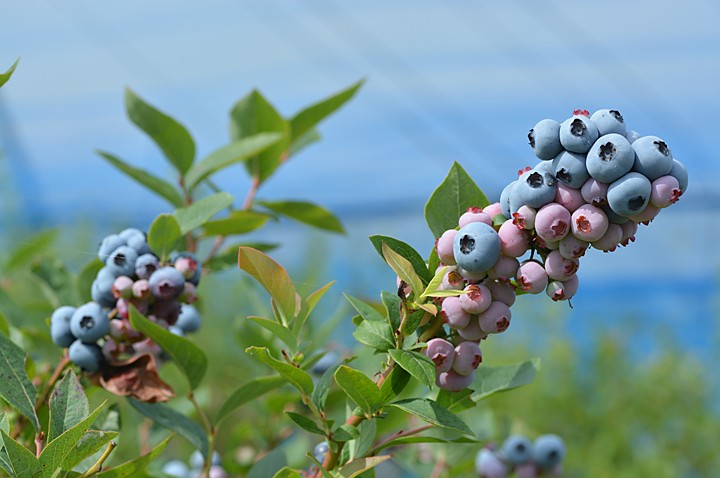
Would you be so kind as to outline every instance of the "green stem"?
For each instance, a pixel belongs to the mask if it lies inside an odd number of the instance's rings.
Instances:
[[[104,452],[95,464],[78,478],[86,478],[90,476],[100,472],[104,463],[117,445],[117,442],[110,442]]]
[[[205,458],[201,477],[205,477],[209,476],[209,471],[212,465],[212,457],[214,449],[214,442],[216,430],[203,410],[197,401],[192,390],[188,392],[188,398],[193,405],[201,419],[206,431],[208,438],[208,452]]]

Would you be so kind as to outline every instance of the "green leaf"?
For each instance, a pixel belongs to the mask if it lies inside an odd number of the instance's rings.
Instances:
[[[232,211],[227,217],[204,223],[204,230],[207,235],[216,235],[225,236],[237,234],[244,234],[258,229],[267,223],[271,216],[260,212],[239,210],[240,211]],[[233,261],[236,261],[236,256]]]
[[[321,140],[322,138],[318,131],[313,128],[308,131],[300,137],[293,140],[289,148],[288,152],[289,158],[297,154],[308,146],[317,142]]]
[[[359,436],[350,442],[350,451],[347,460],[348,461],[361,457],[369,451],[376,438],[377,432],[377,420],[366,420],[359,425]]]
[[[25,370],[26,353],[5,335],[0,333],[0,396],[10,405],[14,407],[27,418],[36,431],[40,431],[40,424],[35,410],[36,388],[29,379]]]
[[[393,457],[389,455],[384,455],[382,456],[376,456],[360,458],[352,461],[342,466],[338,472],[341,477],[346,478],[353,478],[358,476],[365,471],[369,470],[386,461]]]
[[[148,403],[129,398],[128,400],[131,405],[143,415],[151,419],[158,425],[175,432],[186,439],[193,446],[200,451],[203,456],[207,456],[209,447],[208,438],[204,429],[195,421],[178,412],[166,405],[159,403]]]
[[[293,323],[293,332],[297,335],[300,331],[303,325],[319,301],[327,291],[336,281],[332,281],[310,294],[307,298],[303,299],[301,303],[301,309],[296,319]]]
[[[452,166],[446,178],[432,194],[425,207],[425,216],[429,227],[435,237],[439,237],[447,230],[457,228],[459,218],[470,206],[485,207],[490,203],[480,189],[460,165],[456,161]]]
[[[258,133],[277,133],[278,139],[272,147],[256,155],[246,162],[246,168],[251,176],[258,179],[260,183],[264,182],[277,168],[281,163],[289,145],[290,139],[290,125],[264,97],[259,91],[254,90],[235,104],[230,113],[231,119],[231,135],[234,140],[239,140]]]
[[[391,349],[388,352],[392,359],[396,362],[412,376],[431,389],[435,383],[435,365],[428,357],[422,354],[415,352],[403,350]]]
[[[207,370],[207,357],[201,349],[191,341],[183,337],[173,334],[167,329],[145,318],[131,303],[130,308],[130,323],[135,330],[149,337],[168,354],[186,376],[191,388],[195,389],[201,382]]]
[[[439,269],[428,283],[427,287],[417,300],[421,300],[429,296],[429,294],[435,293],[442,283],[445,274],[450,267],[446,266]]]
[[[64,470],[71,470],[79,464],[85,459],[91,456],[112,440],[118,436],[118,432],[114,431],[104,431],[88,430],[81,438],[70,453],[66,457],[63,461],[61,467]]]
[[[287,465],[287,460],[285,452],[279,447],[274,449],[254,464],[247,474],[246,478],[266,478],[272,476]]]
[[[320,122],[339,108],[346,102],[353,97],[365,80],[361,80],[351,86],[298,112],[295,116],[290,119],[291,138],[294,142],[303,136]]]
[[[418,296],[424,288],[422,281],[413,268],[412,264],[406,259],[392,249],[386,244],[386,243],[382,243],[382,254],[388,264],[396,273],[400,279],[410,286],[413,292]]]
[[[472,401],[470,397],[474,392],[470,389],[466,389],[459,391],[451,391],[440,389],[436,398],[437,403],[450,411],[455,411],[460,412],[467,409],[475,407],[475,402]]]
[[[325,436],[325,432],[319,428],[315,421],[303,415],[293,412],[287,411],[285,412],[292,421],[300,427],[306,431],[312,433],[321,435]]]
[[[336,383],[340,386],[350,399],[354,401],[366,414],[371,414],[378,410],[383,404],[382,396],[376,383],[369,378],[362,372],[351,368],[345,365],[340,365],[334,375]]]
[[[247,319],[266,329],[272,333],[290,347],[291,351],[295,351],[297,347],[297,338],[293,331],[274,320],[258,317],[252,317],[252,316]]]
[[[3,436],[4,435],[0,434],[0,467],[4,470],[10,475],[13,473],[11,464],[4,443]],[[9,421],[7,416],[3,414],[0,420],[0,429],[6,435],[10,433],[9,425]]]
[[[265,289],[270,295],[287,321],[293,318],[300,308],[299,300],[294,286],[286,270],[264,253],[248,247],[240,247],[238,251],[238,261],[239,267],[257,280]]]
[[[204,198],[186,207],[177,209],[173,214],[180,228],[181,234],[184,235],[196,228],[201,226],[212,217],[232,204],[233,198],[229,193],[221,192]]]
[[[384,258],[382,250],[382,244],[384,243],[391,249],[406,259],[410,262],[416,274],[422,279],[423,283],[428,283],[433,277],[421,255],[409,245],[397,239],[391,237],[379,235],[374,235],[369,238],[378,253]]]
[[[76,278],[76,290],[81,302],[84,303],[92,301],[91,290],[92,284],[97,276],[97,274],[101,268],[106,265],[96,257],[82,267]]]
[[[415,332],[422,322],[427,313],[423,308],[409,312],[405,323],[405,327],[404,329],[407,337]],[[408,346],[403,348],[409,348]],[[408,342],[405,343],[408,345]]]
[[[394,367],[390,374],[381,385],[380,389],[383,403],[389,402],[395,399],[405,388],[409,382],[410,376],[405,370],[400,367]]]
[[[298,470],[293,469],[286,467],[281,468],[272,478],[302,478],[302,473]]]
[[[344,442],[356,439],[360,436],[360,431],[357,427],[343,424],[339,427],[333,432],[333,441]]]
[[[107,402],[106,400],[88,416],[55,438],[51,441],[49,441],[38,458],[42,468],[43,474],[46,478],[51,478],[66,458],[73,450],[91,425]]]
[[[271,153],[281,144],[282,134],[272,133],[264,133],[256,134],[241,139],[237,139],[231,143],[216,150],[193,165],[188,172],[185,178],[185,183],[188,190],[193,191],[201,182],[225,168],[243,162],[251,162],[259,153],[263,156]]]
[[[150,248],[162,259],[166,258],[172,250],[174,250],[176,244],[182,235],[180,226],[174,216],[170,214],[160,214],[151,224],[148,232],[147,241]]]
[[[127,87],[125,93],[125,102],[128,116],[131,121],[148,135],[160,148],[166,157],[181,175],[185,174],[192,165],[195,155],[195,144],[190,134],[185,127],[171,117],[163,113],[144,101]]]
[[[48,442],[52,440],[77,424],[87,417],[90,412],[90,408],[88,400],[84,390],[73,370],[69,369],[61,381],[57,384],[50,397],[49,402],[50,414],[47,438]]]
[[[10,78],[14,72],[19,62],[19,57],[14,63],[6,72],[2,73],[0,73],[0,87],[2,87]]]
[[[276,213],[283,215],[314,227],[332,232],[341,233],[345,232],[344,228],[336,216],[326,209],[313,203],[300,201],[261,201],[257,203]]]
[[[143,470],[152,462],[158,458],[167,446],[174,435],[171,435],[154,447],[149,453],[97,474],[97,478],[123,478],[135,476],[138,476],[138,472]]]
[[[117,169],[134,180],[162,197],[176,207],[181,207],[183,203],[182,197],[176,188],[170,183],[158,177],[143,169],[135,167],[123,161],[110,153],[102,151],[96,151],[100,156]]]
[[[26,266],[41,255],[46,252],[49,247],[56,241],[59,231],[54,229],[41,232],[21,242],[18,247],[10,251],[9,258],[2,268],[4,274],[16,270],[18,270]]]
[[[398,329],[402,320],[401,313],[401,306],[402,302],[398,295],[385,291],[381,291],[381,300],[386,310],[389,323],[394,330]]]
[[[331,382],[337,369],[340,364],[337,364],[327,369],[317,381],[311,397],[312,402],[314,403],[319,410],[324,410],[330,388]]]
[[[417,417],[431,424],[450,429],[469,435],[474,435],[473,431],[458,417],[437,403],[427,398],[416,398],[398,401],[388,405],[400,409]]]
[[[10,333],[9,324],[6,318],[2,312],[0,312],[0,333],[4,333],[5,335],[9,335]]]
[[[22,445],[14,440],[3,431],[0,431],[0,435],[6,451],[9,464],[12,469],[15,478],[35,478],[44,476],[42,468],[39,461],[34,454]]]
[[[307,372],[297,367],[278,360],[271,356],[267,348],[253,346],[246,349],[246,352],[261,362],[271,367],[305,395],[309,396],[313,390],[313,384],[312,379]]]
[[[365,321],[381,322],[385,323],[385,319],[379,311],[369,304],[346,293],[342,294],[358,312],[362,317]]]
[[[358,327],[353,334],[356,340],[361,343],[382,352],[396,347],[393,331],[389,324],[384,322],[364,320]]]
[[[465,291],[461,290],[447,289],[449,290],[444,290],[436,291],[431,293],[425,294],[425,297],[434,297],[438,298],[451,297],[456,297],[462,295],[466,293]]]
[[[225,400],[218,413],[215,422],[219,423],[231,413],[243,405],[250,402],[271,391],[281,386],[285,383],[285,379],[281,376],[266,376],[253,379],[238,388]]]
[[[476,402],[485,398],[495,393],[510,390],[531,383],[534,379],[538,372],[540,367],[540,360],[537,358],[518,364],[492,367],[488,366],[479,367],[476,371],[475,378],[471,386],[476,392],[470,397]]]

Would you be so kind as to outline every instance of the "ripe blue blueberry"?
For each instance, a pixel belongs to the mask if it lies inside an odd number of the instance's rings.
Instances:
[[[151,315],[156,319],[162,320],[168,324],[176,324],[177,321],[181,312],[181,303],[173,299],[166,300],[158,299],[152,305]]]
[[[129,227],[117,234],[127,242],[130,238],[135,237],[141,237],[144,241],[145,237],[144,232],[136,228]]]
[[[99,246],[98,255],[101,261],[105,262],[111,253],[119,247],[126,245],[126,240],[121,236],[116,234],[112,234],[104,238]]]
[[[632,145],[636,155],[633,170],[644,175],[651,181],[669,173],[673,166],[673,158],[672,153],[665,141],[655,136],[644,136],[637,139]]]
[[[61,306],[54,311],[51,317],[50,325],[51,329],[51,337],[53,342],[60,347],[66,348],[75,341],[76,337],[72,333],[70,327],[70,321],[76,309],[75,307],[67,306]]]
[[[586,155],[574,153],[570,151],[563,151],[552,161],[555,177],[558,182],[572,189],[580,189],[590,176],[586,166]]]
[[[132,276],[135,271],[135,264],[138,257],[138,254],[136,250],[126,245],[119,247],[113,251],[110,254],[106,261],[106,265],[111,271],[117,275]]]
[[[517,435],[512,435],[505,440],[501,448],[501,454],[505,461],[515,465],[519,465],[530,461],[533,457],[533,445],[530,440],[523,436]]]
[[[586,116],[582,115],[576,115],[564,121],[561,125],[559,134],[561,143],[564,148],[569,151],[582,154],[587,153],[599,136],[599,132],[596,126],[592,120]]]
[[[508,475],[508,471],[507,466],[493,451],[483,447],[476,456],[475,461],[475,470],[480,478],[506,478]]]
[[[536,466],[542,470],[549,470],[554,468],[563,461],[566,451],[564,441],[558,436],[554,434],[540,435],[535,441],[533,448],[533,459]]]
[[[189,458],[189,463],[192,468],[197,470],[203,468],[205,460],[202,454],[198,449],[191,454]],[[211,465],[216,466],[221,466],[222,462],[220,454],[216,451],[213,451]]]
[[[96,302],[102,306],[111,308],[115,306],[116,299],[113,294],[112,289],[116,276],[112,270],[106,266],[99,271],[91,287],[91,296],[93,301]]]
[[[468,224],[459,230],[455,238],[453,251],[458,266],[471,273],[484,272],[490,269],[499,258],[501,250],[501,241],[496,231],[485,223],[478,222]]]
[[[643,211],[649,202],[651,194],[651,183],[649,179],[642,174],[635,172],[630,172],[614,182],[610,184],[607,195],[609,207],[617,214],[621,216],[630,217]]]
[[[586,162],[587,170],[592,178],[605,183],[611,183],[630,171],[635,163],[635,153],[632,146],[624,136],[616,133],[612,133],[600,137],[594,144],[587,155]]]
[[[625,122],[623,117],[618,110],[610,109],[600,109],[592,114],[590,118],[596,126],[600,135],[605,135],[611,133],[616,133],[624,136],[627,131]]]
[[[686,169],[684,165],[679,161],[673,158],[673,165],[669,173],[669,174],[677,179],[679,186],[680,190],[684,193],[686,191],[688,183],[688,174]]]
[[[190,470],[187,465],[183,462],[179,460],[169,460],[162,468],[162,473],[171,477],[176,478],[186,478]]]
[[[166,266],[158,269],[152,273],[148,280],[151,292],[157,298],[167,300],[175,299],[180,296],[184,287],[185,279],[183,275],[173,267]]]
[[[528,137],[529,143],[537,157],[543,160],[548,160],[552,159],[561,152],[563,148],[560,142],[559,133],[560,129],[560,125],[557,121],[550,119],[544,119],[537,123],[529,132]]]
[[[89,372],[98,372],[103,361],[103,356],[101,348],[96,344],[92,343],[92,344],[85,343],[78,339],[71,344],[68,351],[68,355],[71,361],[76,365]]]
[[[102,337],[108,334],[110,330],[108,315],[97,302],[89,302],[77,308],[73,314],[70,321],[70,327],[73,335],[83,342],[88,343],[93,343]]]
[[[136,276],[140,279],[147,279],[160,267],[160,263],[158,259],[154,254],[149,253],[147,254],[143,254],[138,257],[135,263],[135,272]]]
[[[517,183],[517,180],[510,183],[505,187],[501,193],[499,202],[501,206],[503,215],[508,219],[512,218],[511,217],[510,204],[510,196],[513,189]]]
[[[329,446],[327,442],[320,442],[314,447],[313,454],[314,458],[322,464],[326,456],[329,451]]]
[[[136,250],[136,251],[139,256],[144,254],[153,253],[150,247],[147,243],[144,234],[142,235],[134,235],[128,238],[127,243],[128,246]]]
[[[630,130],[628,130],[625,135],[626,139],[632,144],[638,139],[642,136],[636,131]]]
[[[189,333],[197,331],[200,327],[201,323],[201,318],[199,313],[194,306],[186,304],[181,304],[181,309],[175,325],[181,328],[184,332]]]
[[[520,206],[526,205],[532,208],[539,208],[554,200],[556,193],[556,180],[553,174],[540,172],[536,170],[530,170],[523,173],[519,178],[513,192],[520,201],[514,211],[512,211],[512,203],[510,212],[516,212]]]

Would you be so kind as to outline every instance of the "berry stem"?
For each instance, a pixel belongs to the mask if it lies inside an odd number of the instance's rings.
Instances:
[[[108,445],[104,452],[95,464],[89,468],[86,472],[79,476],[79,478],[86,478],[91,476],[100,472],[104,463],[117,445],[117,442],[110,441]]]
[[[67,349],[65,349],[63,356],[53,372],[49,380],[45,386],[40,396],[36,402],[35,407],[36,411],[40,409],[44,403],[48,400],[49,396],[53,389],[56,383],[60,378],[65,369],[70,365],[70,362]]]
[[[243,202],[242,209],[248,211],[246,210],[250,210],[255,197],[261,184],[260,180],[258,176],[253,176],[252,183]]]
[[[377,443],[367,454],[371,456],[375,455],[388,443],[396,439],[414,435],[418,434],[426,430],[433,428],[433,425],[428,424],[417,428],[406,431],[399,431],[389,436],[383,440]]]
[[[208,453],[204,460],[204,464],[201,476],[206,478],[209,474],[209,470],[212,465],[212,458],[214,446],[214,438],[216,430],[208,418],[207,415],[197,401],[195,397],[194,393],[191,389],[188,393],[188,398],[191,402],[199,415],[207,433],[208,437]]]

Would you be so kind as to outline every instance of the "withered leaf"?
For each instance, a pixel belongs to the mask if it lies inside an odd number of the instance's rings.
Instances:
[[[161,380],[158,374],[154,356],[147,354],[142,354],[124,361],[112,363],[104,367],[97,377],[98,382],[103,388],[116,395],[123,396],[128,396],[147,403],[165,402],[176,395],[168,384]]]

